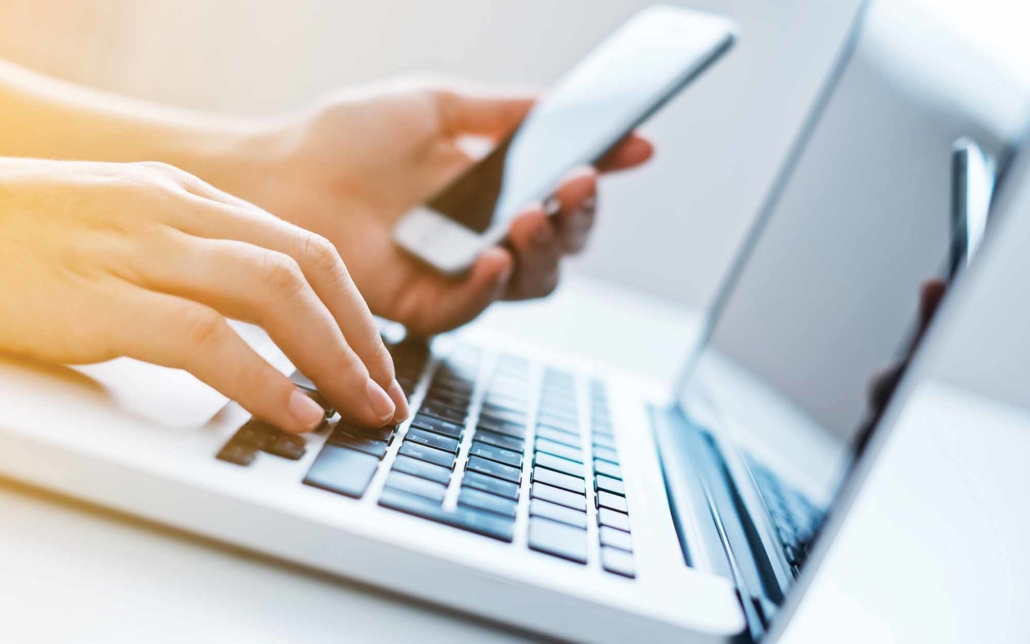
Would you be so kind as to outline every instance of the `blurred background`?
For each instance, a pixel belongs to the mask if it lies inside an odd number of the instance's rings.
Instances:
[[[267,114],[296,107],[326,91],[398,74],[431,72],[482,81],[547,86],[630,14],[651,3],[646,0],[380,0],[373,2],[339,0],[0,0],[0,57],[83,84],[188,107],[234,113]],[[644,170],[615,178],[603,184],[598,228],[588,251],[569,265],[570,270],[689,305],[708,303],[830,68],[860,5],[859,0],[688,0],[677,4],[728,15],[740,22],[742,36],[736,49],[644,128],[659,146],[657,158]],[[1030,78],[1029,7],[1010,0],[922,0],[939,28],[952,30],[967,46],[1011,69],[1013,78]]]

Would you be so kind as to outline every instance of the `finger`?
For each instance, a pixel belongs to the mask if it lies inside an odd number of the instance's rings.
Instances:
[[[285,431],[300,433],[316,429],[324,419],[323,409],[294,386],[289,379],[265,361],[231,329],[224,317],[209,307],[185,299],[132,287],[132,292],[110,311],[122,321],[131,319],[132,325],[118,324],[119,320],[112,320],[107,328],[118,331],[107,340],[118,354],[167,367],[183,369],[239,404],[249,412]]]
[[[628,135],[614,148],[607,153],[596,165],[600,172],[605,173],[628,169],[642,164],[651,158],[654,153],[654,148],[650,141],[634,132]]]
[[[512,132],[529,111],[537,98],[531,94],[492,94],[467,92],[451,88],[434,90],[434,95],[437,102],[442,130],[450,136],[472,135],[494,137],[500,137]]]
[[[594,220],[594,211],[596,202],[597,180],[597,171],[592,168],[584,168],[574,171],[559,187],[554,194],[560,208],[553,220],[557,234],[560,250],[564,253],[577,253],[584,248]]]
[[[154,245],[136,268],[146,286],[203,303],[230,317],[260,325],[301,371],[315,382],[322,393],[348,421],[378,427],[395,416],[396,408],[382,388],[370,379],[367,368],[348,344],[336,321],[308,283],[297,262],[287,255],[237,241],[195,238],[180,232],[170,232],[163,243]]]
[[[552,292],[557,285],[558,267],[561,256],[561,248],[555,228],[542,207],[537,206],[525,211],[513,220],[508,236],[508,242],[515,254],[516,270],[509,284],[505,298],[511,300],[527,299],[546,296]]]
[[[396,410],[395,419],[399,422],[408,416],[408,405],[401,389],[395,378],[393,361],[383,342],[367,304],[354,283],[336,248],[326,239],[274,217],[264,211],[253,212],[246,207],[227,204],[225,208],[212,208],[210,204],[199,203],[198,207],[203,213],[182,227],[189,234],[216,239],[234,239],[288,255],[296,261],[308,282],[335,320],[347,343],[365,366],[373,381],[388,394]],[[315,374],[306,374],[314,380]]]
[[[416,288],[407,289],[404,301],[399,303],[400,318],[412,320],[407,326],[408,331],[418,336],[426,336],[460,326],[470,321],[505,293],[513,268],[513,258],[507,250],[494,246],[481,253],[467,275],[459,279],[449,278],[427,270],[418,274],[419,283]]]

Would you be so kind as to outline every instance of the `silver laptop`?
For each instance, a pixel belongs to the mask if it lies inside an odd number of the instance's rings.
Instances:
[[[300,564],[375,585],[532,632],[575,641],[711,642],[761,638],[807,566],[837,492],[895,388],[926,326],[918,314],[922,286],[930,279],[944,290],[950,277],[952,145],[964,136],[1003,168],[1011,135],[1001,120],[953,108],[928,119],[925,107],[897,75],[921,71],[911,55],[900,62],[893,3],[880,3],[867,12],[845,47],[707,319],[702,339],[674,383],[657,383],[503,340],[470,345],[443,336],[429,345],[403,338],[389,343],[415,415],[401,426],[374,430],[342,425],[329,409],[325,426],[300,442],[281,435],[184,373],[123,359],[73,370],[5,357],[0,363],[0,474]],[[240,327],[254,347],[286,373],[293,369],[267,337],[250,327]]]

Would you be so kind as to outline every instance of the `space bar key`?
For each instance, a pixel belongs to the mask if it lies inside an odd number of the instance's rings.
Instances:
[[[506,542],[511,542],[513,538],[513,521],[459,506],[454,511],[444,511],[439,504],[429,500],[391,489],[384,489],[379,504],[385,507]]]

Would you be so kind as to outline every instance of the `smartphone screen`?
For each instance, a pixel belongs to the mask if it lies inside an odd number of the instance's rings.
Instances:
[[[491,152],[425,205],[430,209],[479,234],[513,217],[529,204],[548,197],[563,177],[576,166],[596,161],[705,66],[703,51],[711,50],[712,42],[699,42],[689,34],[689,20],[636,20],[629,21],[562,78],[546,96],[533,108],[515,132],[498,143]]]

